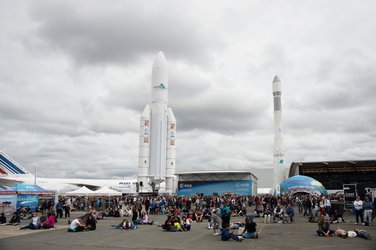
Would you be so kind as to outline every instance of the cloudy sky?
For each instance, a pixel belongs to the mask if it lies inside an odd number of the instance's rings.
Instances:
[[[273,119],[272,80],[277,73],[282,81],[282,104],[286,167],[297,161],[346,160],[375,159],[376,145],[376,26],[376,1],[320,1],[316,0],[264,1],[213,1],[69,1],[39,1],[0,1],[0,149],[31,171],[37,168],[39,176],[48,177],[106,178],[135,176],[137,171],[139,126],[140,113],[151,98],[150,93],[151,70],[154,58],[159,50],[163,50],[169,65],[169,105],[174,111],[177,121],[177,172],[193,170],[250,170],[260,177],[260,187],[271,186],[273,161]]]

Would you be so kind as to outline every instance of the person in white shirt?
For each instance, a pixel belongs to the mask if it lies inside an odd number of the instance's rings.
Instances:
[[[22,230],[23,229],[30,229],[34,230],[36,229],[40,229],[40,219],[38,215],[34,212],[31,219],[30,224],[27,225],[19,228]]]
[[[359,216],[361,220],[361,223],[363,223],[363,218],[362,214],[363,210],[363,202],[364,201],[360,200],[360,196],[357,196],[356,199],[353,204],[354,204],[355,215],[356,217],[356,223],[354,224],[358,224],[359,222]]]
[[[327,214],[331,216],[331,203],[330,198],[326,197],[324,199],[324,206]]]
[[[85,227],[84,223],[83,225],[83,220],[80,218],[76,219],[75,219],[72,221],[68,230],[68,232],[75,232],[82,231]]]
[[[273,220],[274,222],[278,222],[278,221],[283,219],[283,215],[282,217],[283,211],[284,213],[282,206],[281,208],[280,204],[277,204],[277,205],[274,210],[274,215]]]

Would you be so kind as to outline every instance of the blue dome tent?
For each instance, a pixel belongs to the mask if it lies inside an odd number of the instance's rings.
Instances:
[[[323,185],[318,181],[313,178],[306,176],[301,175],[297,175],[289,178],[282,182],[280,186],[280,194],[283,195],[293,195],[296,193],[307,193],[313,195],[327,195],[327,191]]]

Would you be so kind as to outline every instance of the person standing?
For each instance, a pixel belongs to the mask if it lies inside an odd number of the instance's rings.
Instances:
[[[222,228],[222,222],[221,213],[219,209],[220,208],[217,208],[213,210],[211,216],[212,220],[212,224],[213,232],[215,236],[221,234],[216,232],[217,227],[220,231]]]
[[[355,215],[356,217],[356,223],[354,224],[358,224],[359,222],[359,216],[361,220],[362,225],[364,221],[363,220],[362,212],[363,208],[363,202],[364,201],[360,200],[360,196],[357,196],[356,199],[353,204],[354,204]]]
[[[71,202],[70,198],[68,198],[65,200],[64,207],[63,205],[65,212],[65,218],[70,218],[70,212]]]
[[[364,221],[366,225],[370,226],[372,222],[372,217],[373,205],[371,201],[370,201],[368,197],[365,197],[365,199],[363,203],[364,215]]]
[[[138,198],[135,204],[135,206],[137,213],[138,217],[141,218],[142,214],[141,216],[142,208],[142,203],[140,198]]]
[[[56,207],[57,217],[58,218],[62,218],[63,216],[63,206],[61,201],[59,198],[59,201],[57,203],[55,209]]]
[[[224,206],[221,209],[222,226],[223,228],[228,227],[230,226],[231,212],[230,208],[228,204],[228,202],[226,202]]]
[[[331,210],[331,202],[329,197],[324,197],[324,207],[326,211],[326,213],[330,216],[332,215]]]

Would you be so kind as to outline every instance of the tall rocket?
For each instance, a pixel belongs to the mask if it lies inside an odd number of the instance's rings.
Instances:
[[[285,159],[282,131],[282,118],[281,95],[282,93],[281,88],[281,82],[278,76],[275,76],[272,83],[272,87],[274,104],[274,136],[273,159],[273,163],[274,167],[273,176],[273,188],[275,193],[278,194],[280,193],[280,184],[284,181],[285,177],[285,173],[284,164]]]
[[[165,192],[170,194],[174,193],[175,155],[176,131],[176,120],[174,115],[172,109],[167,107],[168,99],[168,72],[167,63],[164,54],[160,51],[157,55],[154,62],[152,70],[151,93],[151,104],[146,105],[142,113],[140,120],[139,154],[138,181],[142,190],[142,187],[149,191],[151,186],[154,190],[159,190],[159,184],[165,181]]]

